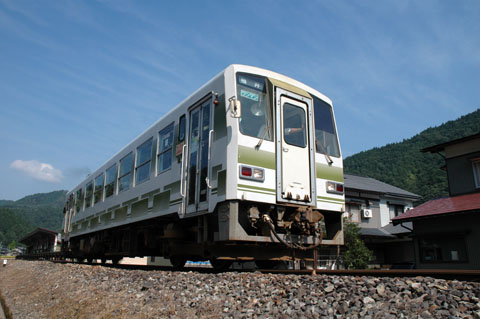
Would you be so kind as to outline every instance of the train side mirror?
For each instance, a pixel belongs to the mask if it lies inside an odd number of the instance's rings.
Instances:
[[[235,96],[231,96],[233,97],[229,98],[229,106],[232,118],[240,118],[241,116],[241,104],[240,100],[237,100]]]

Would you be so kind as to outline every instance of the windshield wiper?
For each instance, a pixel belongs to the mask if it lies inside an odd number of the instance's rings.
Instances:
[[[314,144],[318,144],[321,149],[321,150],[324,154],[327,159],[329,165],[332,165],[333,164],[333,160],[331,158],[328,154],[326,150],[323,145],[319,142]]]
[[[262,137],[259,141],[255,147],[255,150],[258,150],[263,142],[265,138],[270,131],[270,124],[268,119],[267,121],[267,125],[265,129],[264,133]]]

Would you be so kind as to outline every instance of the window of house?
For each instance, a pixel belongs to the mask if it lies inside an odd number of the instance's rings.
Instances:
[[[361,221],[360,218],[360,205],[356,204],[348,203],[346,205],[346,210],[348,213],[348,220],[351,222],[359,223]]]
[[[136,184],[141,183],[149,179],[150,175],[151,164],[152,154],[152,146],[153,140],[151,137],[150,139],[137,148],[136,169]]]
[[[76,206],[76,213],[79,213],[80,211],[83,207],[83,189],[81,188],[76,191],[76,202],[75,200]]]
[[[422,262],[433,262],[431,263],[440,262],[467,262],[468,258],[464,238],[461,236],[441,236],[435,237],[419,238],[420,257]]]
[[[92,205],[93,189],[93,182],[89,182],[86,187],[86,194],[85,196],[86,208],[90,207]]]
[[[389,204],[390,218],[391,219],[404,213],[405,206],[404,205],[394,204]]]
[[[173,152],[172,148],[173,142],[173,130],[174,126],[172,122],[171,124],[166,127],[166,128],[159,132],[159,136],[158,159],[158,163],[157,174],[169,169],[171,167],[172,161]],[[183,135],[183,140],[185,137]]]
[[[104,182],[104,173],[101,173],[100,175],[95,178],[95,184],[94,199],[94,203],[96,203],[103,200]]]
[[[117,176],[117,166],[115,163],[114,165],[107,169],[106,172],[105,198],[107,198],[111,196],[115,193],[115,184]]]
[[[473,173],[474,177],[475,185],[476,188],[480,188],[480,159],[474,159],[472,163],[473,169]]]
[[[131,184],[132,179],[133,159],[133,154],[131,151],[130,153],[120,160],[120,169],[118,182],[119,192],[129,189]]]

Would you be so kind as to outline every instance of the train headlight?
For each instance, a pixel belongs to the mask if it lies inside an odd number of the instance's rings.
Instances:
[[[263,169],[255,168],[254,167],[253,173],[253,177],[258,180],[264,180],[264,171]]]
[[[327,181],[326,190],[328,193],[343,194],[344,192],[344,185],[340,183],[336,183],[331,181]]]
[[[256,167],[252,167],[243,165],[241,165],[239,170],[240,174],[240,178],[258,181],[264,181],[265,177],[264,169]]]

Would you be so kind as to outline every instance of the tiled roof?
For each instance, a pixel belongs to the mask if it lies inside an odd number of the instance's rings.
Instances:
[[[394,225],[391,223],[387,224],[387,225],[382,227],[383,230],[393,235],[398,235],[411,233],[412,225],[412,223],[410,222],[406,222],[401,225]]]
[[[403,223],[404,228],[402,225],[397,225],[395,226],[391,223],[385,226],[380,228],[360,227],[360,235],[364,236],[375,237],[392,238],[396,238],[400,235],[407,235],[412,232],[409,229],[413,228],[410,222]]]
[[[421,196],[407,191],[386,183],[377,180],[372,178],[353,175],[348,174],[344,174],[344,185],[346,189],[352,189],[369,192],[368,191],[395,196],[406,197],[414,199],[420,199]]]
[[[423,217],[429,217],[452,213],[467,212],[473,212],[477,211],[480,212],[480,193],[473,193],[475,194],[470,194],[444,198],[429,201],[392,219],[393,224],[397,224],[401,222]]]
[[[363,236],[381,237],[386,238],[395,238],[395,236],[386,231],[381,228],[369,228],[363,227],[361,228],[360,229],[359,234]]]

